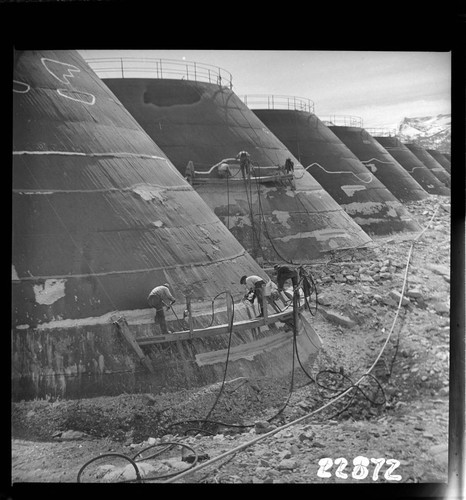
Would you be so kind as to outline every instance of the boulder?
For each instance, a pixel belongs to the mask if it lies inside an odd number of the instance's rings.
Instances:
[[[450,267],[443,265],[426,263],[425,267],[430,270],[434,273],[442,276],[446,278],[450,278]]]
[[[399,303],[401,298],[401,304],[404,306],[410,304],[410,301],[406,297],[402,297],[400,293],[398,291],[394,290],[393,290],[389,292],[390,297],[396,301],[398,306]]]
[[[278,470],[292,470],[296,468],[297,468],[297,461],[292,459],[284,459],[277,465]]]
[[[356,323],[351,319],[335,311],[331,310],[327,310],[320,308],[320,312],[325,319],[331,322],[342,326],[349,327],[353,327]]]

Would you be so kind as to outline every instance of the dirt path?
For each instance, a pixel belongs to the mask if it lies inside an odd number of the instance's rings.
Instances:
[[[319,305],[311,323],[325,344],[315,364],[304,367],[312,381],[299,366],[295,366],[294,390],[285,409],[268,425],[264,422],[279,411],[289,395],[290,380],[235,380],[226,386],[211,418],[218,421],[247,425],[242,428],[215,426],[214,435],[185,433],[169,424],[185,419],[203,419],[214,402],[219,389],[218,384],[201,390],[159,395],[130,395],[74,401],[36,401],[13,403],[12,408],[12,483],[45,482],[49,483],[76,482],[79,469],[92,458],[105,453],[121,453],[131,458],[151,444],[175,440],[192,447],[198,455],[200,464],[250,441],[265,432],[312,412],[327,402],[326,397],[346,388],[363,375],[379,355],[390,331],[391,337],[372,373],[378,380],[367,377],[348,409],[337,415],[349,399],[198,471],[181,478],[179,482],[228,483],[416,483],[445,482],[447,477],[449,327],[449,235],[450,203],[446,197],[433,197],[408,208],[423,227],[435,212],[435,218],[414,249],[408,275],[406,303],[397,314],[398,296],[403,286],[407,256],[415,234],[376,238],[371,248],[342,252],[311,268],[319,289]],[[162,455],[149,460],[138,458],[147,478],[184,471],[190,464],[183,460],[186,450],[177,449],[167,458]],[[116,464],[109,460],[100,470],[100,481],[112,481],[119,466],[125,479],[135,478],[134,469],[128,461]]]

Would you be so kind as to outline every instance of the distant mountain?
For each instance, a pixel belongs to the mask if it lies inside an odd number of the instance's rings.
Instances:
[[[397,130],[397,134],[402,142],[412,142],[427,149],[435,149],[444,152],[449,153],[451,149],[451,114],[440,114],[435,116],[415,117],[410,118],[406,117],[399,124]]]

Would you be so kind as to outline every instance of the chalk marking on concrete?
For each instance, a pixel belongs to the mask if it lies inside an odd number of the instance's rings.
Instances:
[[[365,164],[372,161],[377,161],[381,163],[387,164],[391,164],[394,165],[395,163],[396,162],[388,161],[383,161],[377,158],[372,158],[368,160],[361,160],[361,162]]]
[[[366,183],[370,183],[373,179],[373,175],[369,172],[367,172],[367,177],[368,175],[369,180],[365,180],[361,178],[362,177],[358,175],[351,171],[329,171],[323,167],[323,166],[316,162],[309,164],[305,169],[306,171],[311,167],[315,165],[316,165],[329,174],[350,174],[357,178],[360,182]]]
[[[68,99],[90,105],[94,105],[96,101],[96,99],[94,95],[89,93],[77,90],[61,89],[57,89],[57,93],[61,96]],[[92,98],[88,101],[84,99],[77,98],[76,95],[90,96]]]
[[[53,59],[41,57],[41,62],[45,68],[51,75],[62,83],[69,85],[71,85],[68,78],[73,78],[76,76],[72,73],[78,73],[82,71],[76,66],[71,64],[61,62]],[[64,67],[62,69],[63,73],[60,78],[54,71],[49,68],[46,61],[54,63]]]
[[[30,85],[20,81],[14,80],[13,79],[13,84],[18,84],[21,86],[27,87],[26,88],[26,90],[19,90],[14,88],[14,85],[13,88],[13,92],[18,93],[24,94],[28,92],[29,92],[30,88],[31,88]]]

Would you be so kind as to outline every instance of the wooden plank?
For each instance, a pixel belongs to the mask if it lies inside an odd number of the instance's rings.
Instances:
[[[189,331],[176,332],[172,334],[138,338],[136,341],[139,345],[147,345],[166,342],[170,342],[180,340],[186,340],[192,338],[202,338],[216,335],[229,333],[230,328],[228,324],[224,324],[200,329],[193,329],[193,337],[192,337]],[[267,319],[263,318],[257,318],[250,320],[244,320],[233,324],[233,331],[239,332],[252,329],[286,319],[293,315],[293,310],[270,315]]]
[[[260,182],[261,183],[274,182],[283,181],[287,180],[290,181],[295,177],[291,174],[273,174],[275,175],[261,176],[250,176],[247,180]],[[226,182],[227,178],[209,178],[203,179],[195,178],[193,181],[193,185],[206,184],[220,184]],[[239,182],[243,183],[244,179],[242,177],[238,178],[232,178],[228,178],[228,182]]]
[[[127,342],[135,352],[139,359],[150,372],[154,373],[152,365],[150,361],[144,354],[140,346],[136,340],[133,336],[130,330],[129,330],[127,322],[125,318],[121,318],[115,322],[119,327],[123,335]]]

